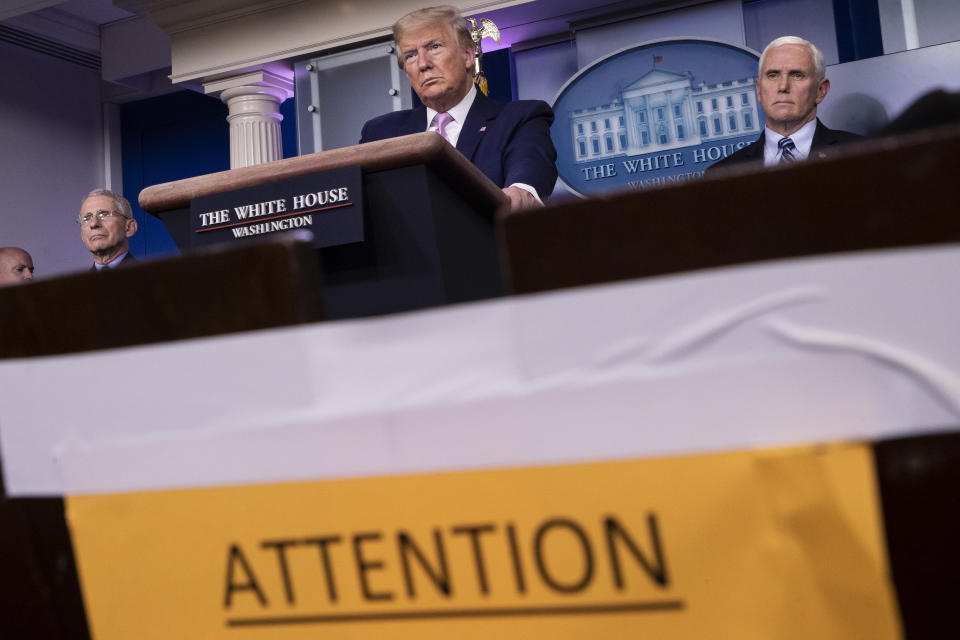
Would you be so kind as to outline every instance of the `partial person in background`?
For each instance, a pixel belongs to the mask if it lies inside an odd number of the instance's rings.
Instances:
[[[363,143],[430,130],[438,133],[473,163],[507,194],[513,209],[537,206],[552,192],[557,178],[556,153],[549,133],[554,116],[548,104],[538,100],[521,100],[504,103],[490,99],[475,88],[473,73],[476,50],[465,21],[457,9],[448,5],[417,10],[402,17],[392,26],[399,62],[424,106],[414,109],[389,113],[371,120],[363,126],[360,143]]]
[[[960,92],[948,92],[942,89],[937,89],[925,94],[915,101],[902,113],[874,134],[878,136],[897,135],[926,129],[930,129],[952,125],[960,125]]]
[[[92,255],[94,264],[91,270],[100,270],[136,260],[129,252],[129,238],[135,234],[138,228],[137,222],[133,217],[130,203],[121,195],[107,189],[94,189],[83,200],[77,221],[81,229],[81,239]]]
[[[825,98],[830,88],[830,81],[825,76],[825,65],[823,55],[812,43],[795,36],[783,36],[772,41],[761,54],[756,85],[757,98],[766,116],[765,130],[755,142],[712,165],[708,170],[744,163],[761,163],[765,166],[788,164],[807,159],[827,157],[832,149],[840,145],[860,139],[858,135],[849,132],[829,129],[817,117],[817,107]]]
[[[22,283],[33,279],[34,265],[31,256],[25,250],[15,247],[5,247],[0,249],[0,286]]]

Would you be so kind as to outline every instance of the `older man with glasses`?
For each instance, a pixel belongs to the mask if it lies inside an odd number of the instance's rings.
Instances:
[[[77,221],[80,226],[82,241],[93,256],[94,264],[91,270],[101,270],[105,268],[114,268],[122,263],[135,260],[129,252],[128,242],[138,229],[137,221],[133,217],[131,207],[127,199],[121,195],[105,189],[95,189],[88,194],[83,201]]]

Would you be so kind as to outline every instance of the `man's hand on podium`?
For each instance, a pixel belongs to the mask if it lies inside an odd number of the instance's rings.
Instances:
[[[509,186],[502,189],[505,194],[510,199],[511,210],[518,210],[542,206],[531,193],[521,188],[514,186]]]

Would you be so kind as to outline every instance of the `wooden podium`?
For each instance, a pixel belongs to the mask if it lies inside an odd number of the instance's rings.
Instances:
[[[319,249],[325,316],[332,319],[367,316],[500,296],[504,294],[495,235],[494,214],[507,200],[499,188],[438,135],[425,132],[147,187],[140,195],[140,207],[160,218],[181,250],[191,247],[189,211],[190,199],[344,167],[362,168],[365,236],[362,242]]]

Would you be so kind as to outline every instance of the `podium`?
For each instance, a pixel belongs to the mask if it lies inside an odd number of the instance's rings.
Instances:
[[[377,315],[504,295],[495,233],[494,212],[508,201],[500,189],[440,136],[425,132],[147,187],[140,195],[140,207],[160,218],[181,250],[191,247],[189,208],[193,198],[249,187],[344,167],[359,167],[362,171],[365,238],[360,242],[319,249],[325,317],[334,319]]]

